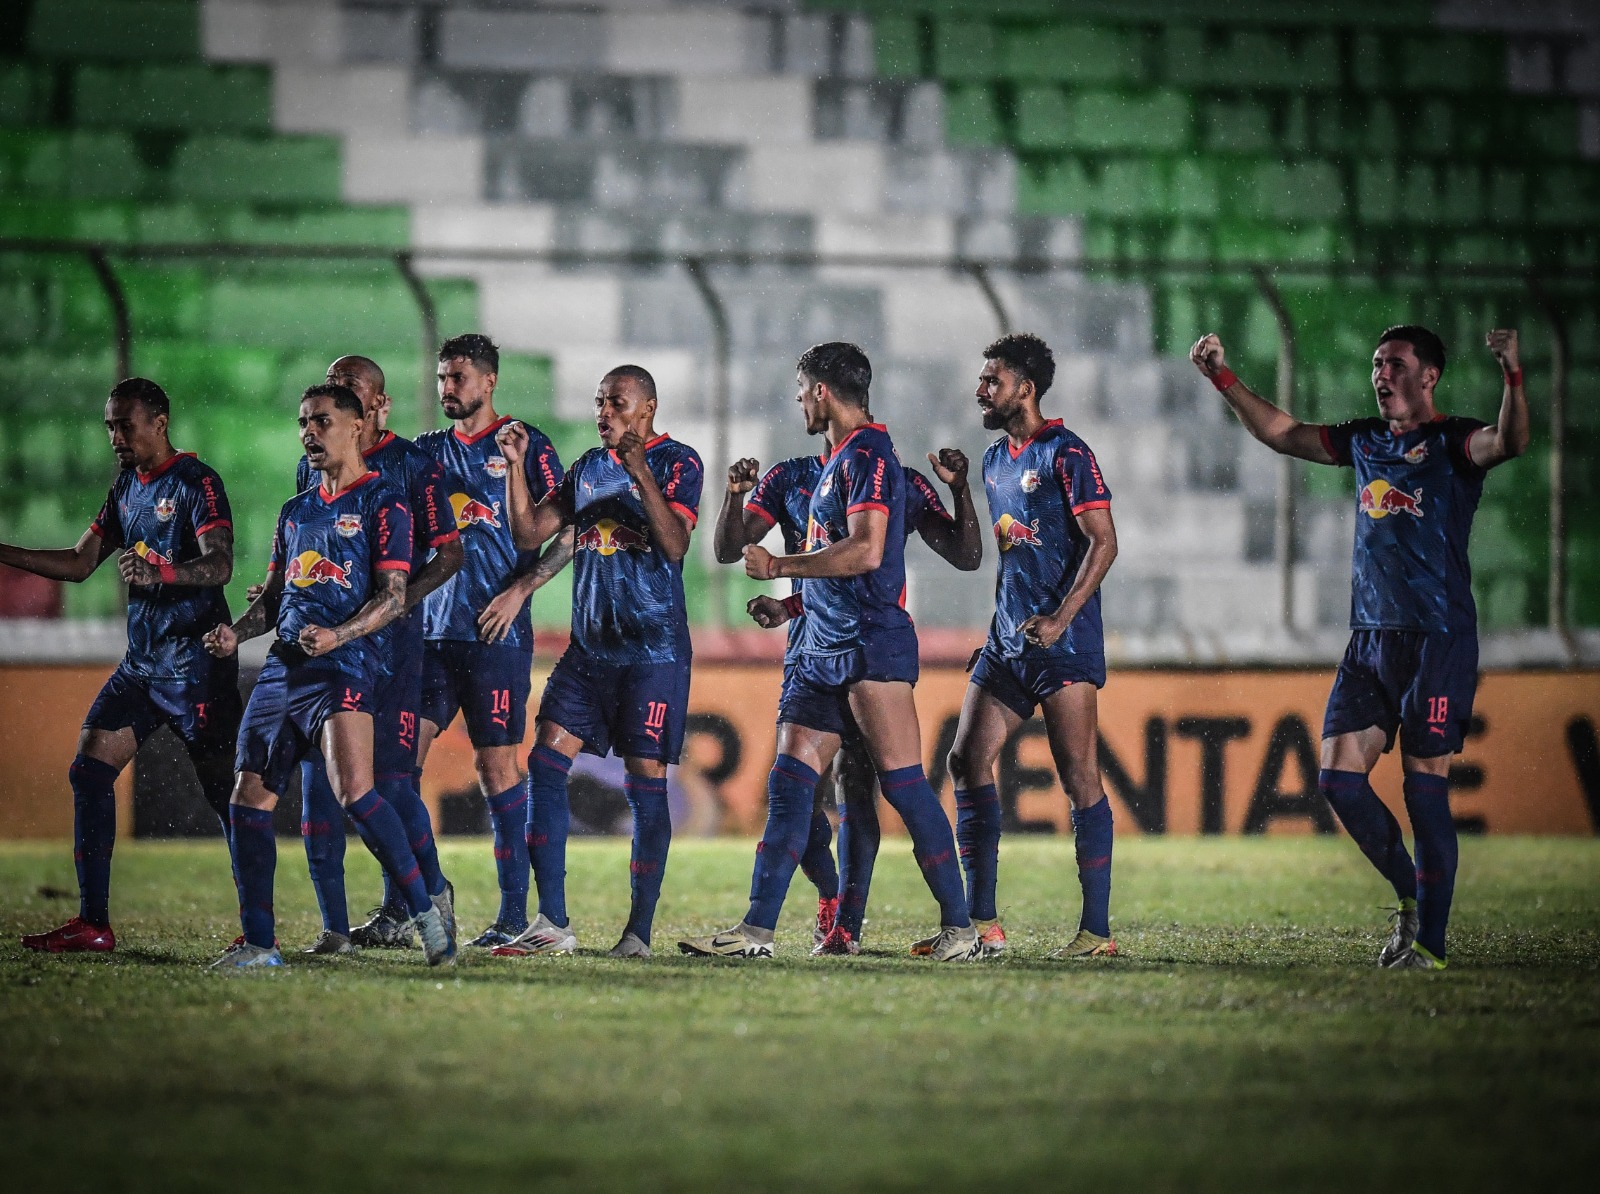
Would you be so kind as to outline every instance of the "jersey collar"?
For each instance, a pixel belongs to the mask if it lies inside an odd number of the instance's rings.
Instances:
[[[321,499],[325,504],[329,504],[348,494],[360,486],[378,478],[380,474],[376,471],[369,471],[338,494],[330,494],[326,487],[325,481],[319,485],[318,492]]]
[[[1031,445],[1048,431],[1053,428],[1063,427],[1063,421],[1058,418],[1047,420],[1026,440],[1019,446],[1013,446],[1007,436],[1006,445],[1011,458],[1015,460]]]
[[[496,432],[506,424],[512,420],[512,416],[507,415],[501,417],[495,422],[475,435],[465,435],[458,429],[453,429],[453,433],[460,443],[470,446],[477,443],[486,437]]]
[[[853,431],[833,449],[828,458],[835,456],[858,434],[868,430],[887,433],[886,425],[878,423],[869,422],[860,426]]]
[[[141,484],[147,484],[163,475],[178,463],[182,458],[195,458],[195,452],[177,452],[165,462],[149,472],[145,472],[136,470],[136,476]]]
[[[670,439],[669,434],[663,432],[658,434],[649,441],[645,443],[644,447],[647,452],[662,443]],[[608,454],[613,461],[620,464],[620,458],[614,449],[608,449]]]
[[[395,434],[391,431],[385,430],[383,434],[380,438],[371,448],[364,450],[362,454],[364,459],[368,458],[385,447],[396,438]]]

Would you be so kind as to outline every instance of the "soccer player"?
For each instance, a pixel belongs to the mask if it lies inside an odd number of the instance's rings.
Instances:
[[[840,862],[836,870],[831,849],[833,829],[822,805],[826,779],[818,785],[806,847],[798,865],[818,890],[818,911],[813,933],[814,953],[858,953],[867,897],[880,839],[874,773],[858,734],[841,735],[841,747],[831,769],[840,815]],[[725,564],[741,559],[744,546],[760,542],[775,525],[779,528],[787,555],[803,550],[810,500],[827,459],[826,453],[792,458],[775,465],[757,480],[759,462],[747,458],[730,465],[726,492],[715,530],[716,559]],[[905,465],[906,499],[905,534],[918,533],[934,551],[961,571],[975,570],[982,560],[981,534],[967,482],[968,462],[964,454],[952,448],[928,458],[940,480],[950,486],[956,515],[947,510],[932,484],[918,471]],[[764,595],[751,600],[748,609],[762,626],[772,627],[790,620],[785,657],[785,683],[792,681],[797,663],[796,645],[799,637],[800,581],[795,580],[790,600],[782,603]]]
[[[543,555],[517,552],[503,505],[508,464],[495,436],[513,421],[495,410],[499,354],[489,337],[469,333],[446,341],[438,352],[437,374],[441,405],[454,427],[420,436],[417,445],[443,467],[448,477],[448,505],[466,548],[464,567],[425,602],[423,697],[420,757],[424,761],[436,736],[462,713],[472,746],[479,785],[489,810],[501,900],[495,920],[470,943],[483,948],[506,944],[527,929],[528,856],[526,842],[527,796],[520,756],[525,730],[534,645],[529,605],[531,595],[571,560],[572,534],[561,534]],[[520,461],[527,487],[537,501],[558,486],[564,470],[552,444],[540,431],[529,428],[530,446]],[[403,909],[380,912],[362,931],[376,944],[403,932]]]
[[[129,378],[112,388],[103,415],[112,450],[121,469],[98,515],[73,549],[36,550],[0,544],[0,562],[57,581],[82,582],[116,550],[120,575],[128,584],[128,650],[88,711],[68,775],[74,802],[74,853],[80,892],[80,913],[58,929],[22,937],[24,947],[43,952],[108,952],[116,946],[109,914],[110,877],[116,825],[114,781],[150,734],[165,723],[183,740],[204,795],[227,833],[233,750],[241,712],[236,661],[211,659],[200,642],[204,631],[229,615],[223,589],[234,568],[230,505],[219,476],[191,453],[176,452],[169,438],[170,402],[160,385],[143,378]]]
[[[1199,339],[1190,355],[1253,436],[1282,455],[1354,469],[1358,493],[1353,555],[1351,638],[1336,674],[1325,715],[1318,786],[1351,837],[1395,892],[1398,903],[1379,966],[1438,971],[1446,966],[1446,932],[1457,866],[1457,838],[1448,798],[1448,771],[1470,720],[1476,685],[1478,653],[1468,551],[1470,528],[1488,470],[1525,452],[1530,434],[1516,330],[1491,330],[1486,343],[1505,374],[1500,410],[1495,424],[1439,412],[1434,395],[1447,363],[1445,345],[1428,328],[1401,324],[1383,331],[1373,357],[1371,379],[1379,414],[1328,426],[1302,423],[1254,393],[1226,366],[1223,346],[1215,334]],[[1367,776],[1399,735],[1405,804],[1415,840],[1414,866],[1396,819],[1372,790]]]
[[[941,961],[974,957],[978,941],[967,914],[950,825],[922,770],[919,728],[912,693],[918,670],[916,633],[904,609],[905,477],[886,428],[870,421],[867,404],[872,370],[865,354],[854,344],[828,342],[807,350],[797,364],[797,396],[810,434],[825,433],[830,452],[810,500],[805,552],[775,556],[756,544],[744,548],[746,573],[755,579],[800,578],[803,615],[794,654],[796,661],[778,711],[778,754],[769,779],[769,814],[753,873],[751,902],[743,921],[723,933],[680,941],[680,951],[694,955],[771,958],[774,931],[791,876],[807,845],[819,774],[833,761],[845,736],[860,729],[886,799],[904,819],[927,884],[939,905],[942,926],[930,955]]]
[[[373,778],[375,689],[384,680],[385,646],[376,633],[404,614],[412,541],[412,518],[404,500],[363,458],[360,445],[366,419],[361,400],[342,384],[324,383],[306,389],[300,405],[301,441],[321,483],[286,502],[279,516],[265,590],[233,626],[221,622],[203,640],[216,658],[234,657],[240,642],[276,630],[267,661],[246,706],[239,735],[230,835],[243,934],[212,967],[226,973],[284,965],[275,941],[272,901],[276,854],[271,812],[297,764],[313,748],[323,752],[336,796],[368,846],[403,892],[430,965],[454,959],[455,943],[440,897],[430,898],[400,815],[376,791]]]
[[[596,396],[596,423],[601,445],[581,455],[555,489],[536,501],[522,464],[533,446],[529,431],[514,423],[502,428],[498,437],[511,468],[506,489],[512,530],[519,549],[534,550],[570,526],[576,529],[571,643],[549,677],[536,719],[536,744],[529,755],[527,843],[539,899],[539,915],[517,940],[493,951],[503,956],[572,952],[578,943],[565,906],[565,859],[570,813],[566,776],[579,750],[624,757],[626,797],[633,814],[630,915],[612,957],[649,957],[652,926],[671,840],[666,768],[679,760],[685,730],[692,655],[681,568],[698,515],[703,479],[702,461],[693,449],[654,429],[657,395],[653,377],[638,365],[621,365],[602,377]]]
[[[385,428],[391,408],[382,369],[369,358],[351,355],[336,359],[325,377],[355,393],[366,413],[361,439],[362,458],[404,499],[413,516],[412,570],[406,584],[406,614],[378,635],[385,648],[386,680],[376,689],[374,717],[374,778],[377,790],[401,818],[430,896],[439,898],[447,918],[453,922],[453,889],[441,871],[430,815],[420,796],[417,756],[423,668],[423,600],[460,569],[464,552],[448,502],[444,471],[427,453]],[[344,820],[322,757],[314,753],[302,764],[303,819],[302,831],[310,872],[324,927],[308,954],[345,954],[353,949],[345,891],[344,857],[346,842]],[[410,935],[403,897],[386,873],[384,898],[376,917],[394,917],[395,934],[409,944]],[[318,482],[307,457],[301,457],[296,492],[304,492]]]
[[[1078,933],[1051,957],[1084,958],[1116,954],[1109,924],[1113,822],[1097,761],[1097,695],[1106,680],[1100,586],[1118,551],[1109,492],[1090,447],[1058,419],[1045,419],[1039,406],[1055,375],[1051,349],[1035,335],[1008,334],[987,347],[976,394],[984,428],[1005,432],[984,453],[983,478],[998,549],[996,607],[986,642],[976,655],[948,765],[956,788],[957,838],[966,875],[969,912],[980,931],[983,956],[994,956],[1006,947],[995,901],[1001,813],[994,766],[1005,741],[1040,708],[1057,772],[1070,804],[1082,904]],[[914,954],[933,943],[918,942]]]

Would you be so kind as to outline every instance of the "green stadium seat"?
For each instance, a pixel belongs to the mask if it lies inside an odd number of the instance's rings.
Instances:
[[[1211,152],[1263,153],[1277,148],[1273,128],[1273,113],[1263,101],[1249,97],[1224,99],[1218,98],[1204,101],[1200,110],[1203,148]]]
[[[885,17],[874,21],[874,38],[875,60],[878,73],[886,77],[921,77],[924,73],[921,45],[921,31],[918,21]]]
[[[1317,159],[1293,163],[1262,162],[1250,169],[1246,188],[1232,197],[1239,212],[1250,219],[1289,224],[1311,221],[1318,222],[1335,221],[1345,217],[1343,181],[1339,169],[1331,163]]]
[[[1600,191],[1594,170],[1564,165],[1551,165],[1540,170],[1534,180],[1530,216],[1535,223],[1555,227],[1590,229],[1600,220]]]
[[[1193,141],[1193,111],[1190,97],[1173,89],[1137,94],[1127,94],[1105,91],[1088,91],[1075,94],[1070,99],[1073,145],[1084,149],[1132,149],[1160,152],[1182,151],[1189,148]]]
[[[200,56],[200,4],[183,0],[51,0],[33,3],[27,38],[28,53],[37,57],[82,60],[146,61],[197,60]]]
[[[26,127],[47,122],[50,116],[52,80],[50,70],[45,67],[19,62],[0,62],[0,127]]]
[[[399,207],[329,207],[283,211],[233,207],[220,212],[217,221],[217,237],[230,243],[335,246],[372,246],[404,248],[410,244],[410,215],[407,209]]]
[[[270,132],[272,125],[271,76],[266,70],[253,68],[223,68],[188,64],[124,66],[87,65],[76,70],[72,88],[74,121],[78,126],[176,130],[188,132]]]
[[[1174,216],[1214,219],[1220,212],[1220,203],[1218,179],[1213,158],[1186,157],[1177,160],[1173,166],[1169,194],[1170,209]]]
[[[1005,70],[998,37],[994,27],[986,22],[941,20],[934,26],[933,67],[935,75],[941,79],[984,81],[1004,78]]]
[[[1140,33],[1133,29],[1071,24],[1030,26],[1008,30],[1001,38],[1006,77],[1023,81],[1054,81],[1087,84],[1138,84],[1144,82],[1144,50]]]
[[[1407,90],[1425,92],[1452,92],[1468,94],[1503,91],[1506,85],[1506,49],[1501,38],[1431,32],[1427,36],[1407,38],[1397,43],[1401,84]]]
[[[339,203],[342,171],[339,143],[334,138],[316,137],[251,138],[202,135],[185,141],[178,149],[169,172],[168,189],[172,198],[210,202]]]
[[[1004,141],[1004,133],[995,93],[990,86],[983,84],[952,86],[945,94],[945,128],[948,139],[957,144],[996,144]]]
[[[1073,144],[1072,116],[1066,93],[1058,87],[1032,86],[1018,89],[1016,139],[1019,147],[1026,149],[1060,148]]]

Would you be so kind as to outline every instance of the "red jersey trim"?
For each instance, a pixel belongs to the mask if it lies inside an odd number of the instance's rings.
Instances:
[[[377,452],[386,446],[396,438],[395,434],[389,431],[385,431],[380,439],[369,449],[363,450],[362,455],[364,459]]]
[[[1326,425],[1322,425],[1318,427],[1319,440],[1324,450],[1336,464],[1342,464],[1331,440],[1330,428]]]
[[[698,518],[696,513],[686,506],[680,503],[674,502],[668,502],[669,506],[687,519],[691,530],[697,525]]]
[[[1105,509],[1109,508],[1111,504],[1109,500],[1098,500],[1071,507],[1071,513],[1075,516],[1092,509]]]
[[[1011,459],[1016,460],[1021,453],[1047,431],[1052,428],[1063,427],[1063,420],[1058,418],[1047,420],[1026,440],[1019,446],[1013,446],[1007,439],[1007,446]]]
[[[452,528],[441,533],[429,541],[429,548],[436,548],[446,543],[460,539],[459,529]]]
[[[374,566],[376,570],[392,570],[401,571],[409,573],[411,569],[411,564],[407,561],[397,561],[379,561]]]
[[[197,538],[203,535],[209,531],[221,527],[226,527],[232,530],[232,524],[230,520],[226,519],[215,519],[197,528],[194,532]]]
[[[89,526],[88,531],[94,534],[101,539],[105,539],[105,533],[103,528],[96,518]]]
[[[196,458],[196,454],[192,452],[177,452],[165,462],[148,473],[136,470],[136,476],[141,484],[146,484],[158,478],[175,466],[178,461],[184,458]]]
[[[496,432],[506,424],[513,420],[513,416],[505,415],[476,435],[465,435],[458,429],[453,429],[453,434],[462,444],[470,446],[479,442],[484,438]]]
[[[274,572],[278,570],[278,564],[274,561],[269,561],[267,568],[268,572]]]
[[[857,512],[865,510],[875,510],[888,515],[890,511],[886,504],[877,502],[860,502],[846,508],[847,517]]]
[[[746,503],[743,510],[747,513],[753,513],[765,521],[769,528],[777,524],[777,519],[762,507],[754,503]]]
[[[369,471],[338,494],[329,494],[325,482],[319,485],[319,496],[325,504],[330,504],[361,486],[381,476],[377,471]]]
[[[868,429],[887,433],[886,425],[875,423],[867,423],[851,432],[848,437],[831,450],[830,456],[839,453],[857,434]],[[823,462],[826,463],[826,457]]]

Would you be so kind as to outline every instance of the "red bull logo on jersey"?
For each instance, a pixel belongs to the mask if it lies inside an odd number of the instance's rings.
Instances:
[[[1036,491],[1040,483],[1039,471],[1030,468],[1022,473],[1019,484],[1024,493],[1031,493]]]
[[[464,493],[454,493],[449,497],[458,531],[480,523],[495,528],[503,527],[499,516],[500,502],[486,504]]]
[[[502,479],[506,477],[508,470],[508,465],[506,459],[500,456],[491,456],[486,459],[484,467],[489,476],[496,479]]]
[[[359,533],[362,527],[360,516],[354,513],[346,513],[338,516],[335,522],[335,530],[341,537],[350,538]]]
[[[1392,514],[1405,513],[1419,519],[1425,517],[1421,504],[1424,490],[1420,487],[1410,494],[1393,486],[1383,479],[1374,479],[1363,488],[1358,498],[1358,510],[1377,520]]]
[[[1041,546],[1042,541],[1039,532],[1039,520],[1035,519],[1026,524],[1006,512],[994,525],[992,530],[1002,553],[1020,545],[1035,547]]]
[[[346,589],[351,588],[350,574],[354,565],[348,560],[341,565],[313,550],[307,550],[288,561],[285,577],[286,582],[302,589],[321,583],[331,583]]]
[[[1409,464],[1420,464],[1428,457],[1428,444],[1424,442],[1418,444],[1403,454],[1403,459]]]
[[[608,557],[619,551],[639,551],[648,552],[652,550],[647,536],[632,528],[611,519],[600,519],[590,527],[578,532],[575,541],[575,551],[589,550]]]
[[[820,550],[832,545],[831,536],[827,527],[808,516],[805,540],[803,548],[805,552]]]
[[[176,513],[177,503],[173,498],[161,498],[155,504],[154,510],[158,521],[167,522],[171,520]]]
[[[150,564],[157,567],[173,563],[171,559],[148,545],[142,539],[133,546],[134,553]]]

